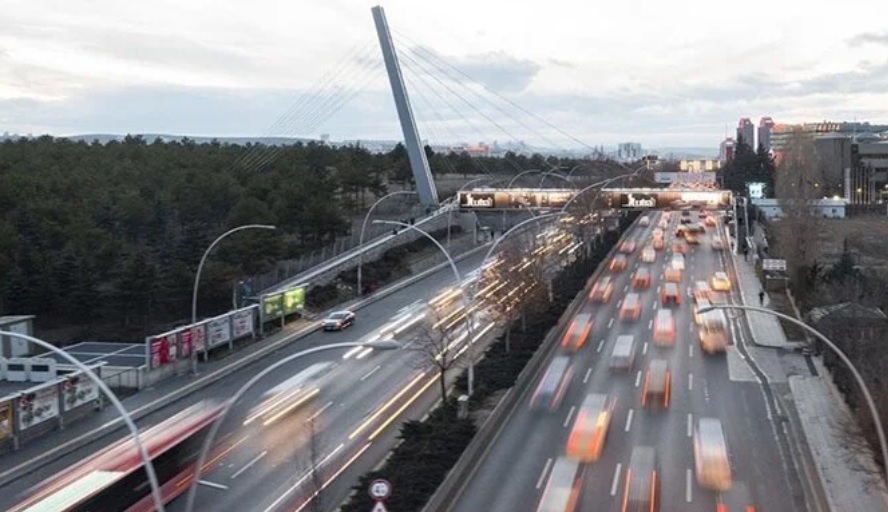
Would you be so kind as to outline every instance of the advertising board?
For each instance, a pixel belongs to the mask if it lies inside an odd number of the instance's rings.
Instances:
[[[12,421],[13,403],[10,399],[0,402],[0,441],[3,441],[12,435],[12,431],[13,425]]]
[[[89,403],[93,402],[99,398],[99,388],[91,379],[84,374],[78,373],[68,376],[62,383],[62,405],[64,411],[68,411]]]
[[[59,415],[59,403],[58,388],[57,384],[53,383],[52,384],[25,391],[18,399],[18,414],[17,414],[19,429],[24,430],[55,418]]]
[[[232,332],[232,338],[237,339],[245,336],[250,335],[254,332],[254,318],[255,308],[252,307],[234,312],[231,316]]]
[[[726,209],[731,203],[731,192],[722,190],[710,191],[704,191],[673,189],[604,189],[609,208],[642,210],[657,209],[686,209],[696,207],[710,209]]]
[[[207,322],[207,340],[209,348],[214,348],[220,345],[227,343],[232,339],[231,332],[231,319],[229,315],[215,318]]]
[[[479,189],[481,190],[458,191],[458,203],[461,210],[519,210],[529,209],[546,210],[562,208],[577,191],[573,189]]]
[[[283,294],[283,314],[288,315],[304,309],[305,299],[305,287],[299,287],[294,289],[286,290]]]
[[[284,307],[283,303],[284,299],[284,293],[277,293],[277,294],[262,296],[262,317],[263,323],[274,319],[279,318],[283,315]]]
[[[207,330],[206,323],[202,323],[192,326],[192,338],[193,350],[198,352],[202,352],[206,350],[206,332]]]
[[[148,338],[150,358],[150,368],[158,368],[171,362],[169,353],[168,341],[165,334],[160,336],[150,337]]]

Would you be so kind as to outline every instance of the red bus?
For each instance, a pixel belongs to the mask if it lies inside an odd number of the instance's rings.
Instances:
[[[155,510],[149,481],[137,447],[131,436],[127,436],[93,455],[45,480],[28,491],[24,501],[12,508],[9,512],[71,512],[106,511],[149,512]],[[225,403],[203,401],[190,407],[141,433],[141,441],[152,459],[161,489],[162,498],[166,504],[187,490],[192,480],[193,471],[203,443],[213,423],[224,410]]]

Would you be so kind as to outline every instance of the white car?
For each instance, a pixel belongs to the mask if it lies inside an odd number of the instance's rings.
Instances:
[[[671,267],[676,270],[685,270],[685,259],[683,255],[679,253],[675,253],[672,257],[671,263]]]
[[[647,263],[653,263],[656,259],[656,251],[652,246],[648,245],[643,250],[641,254],[641,261]]]
[[[646,227],[650,225],[650,221],[649,217],[645,216],[642,216],[639,220],[639,225],[643,227]]]

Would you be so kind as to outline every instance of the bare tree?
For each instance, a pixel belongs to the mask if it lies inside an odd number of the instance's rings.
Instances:
[[[791,134],[777,166],[776,193],[783,215],[775,224],[776,237],[775,241],[779,252],[786,260],[792,282],[804,301],[808,283],[808,272],[816,260],[818,235],[822,221],[819,212],[813,202],[821,195],[819,190],[822,179],[819,162],[812,136],[799,130]]]
[[[441,396],[442,401],[446,401],[447,394],[446,377],[448,371],[456,367],[459,363],[458,355],[462,344],[458,342],[461,337],[465,337],[464,343],[471,343],[466,323],[470,322],[470,315],[465,315],[461,321],[459,317],[466,313],[461,300],[458,299],[451,311],[429,308],[424,321],[420,323],[413,341],[406,347],[414,353],[413,363],[419,368],[424,369],[430,368],[438,373]]]

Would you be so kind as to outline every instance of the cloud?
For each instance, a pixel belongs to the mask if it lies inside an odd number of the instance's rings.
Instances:
[[[867,44],[882,45],[888,46],[888,32],[880,33],[867,32],[858,34],[848,40],[848,44],[853,47],[859,47]]]
[[[460,57],[452,57],[441,54],[430,48],[416,45],[411,46],[401,45],[402,65],[407,64],[413,72],[422,76],[435,75],[439,79],[458,82],[473,81],[480,83],[498,92],[519,92],[525,90],[542,68],[540,64],[528,59],[520,59],[502,51],[468,55]]]

